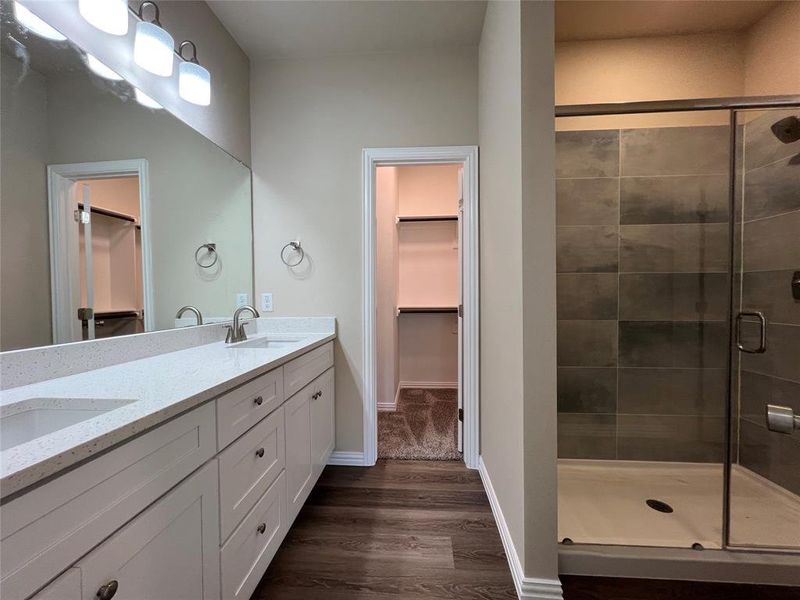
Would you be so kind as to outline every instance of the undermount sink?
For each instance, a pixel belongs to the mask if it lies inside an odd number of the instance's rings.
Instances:
[[[8,449],[101,415],[136,401],[125,399],[59,398],[32,398],[0,407],[0,451]]]
[[[254,349],[276,349],[285,347],[302,341],[303,338],[296,337],[292,338],[276,337],[271,336],[267,337],[261,337],[248,340],[228,346],[229,348],[240,349],[245,349],[249,348]]]

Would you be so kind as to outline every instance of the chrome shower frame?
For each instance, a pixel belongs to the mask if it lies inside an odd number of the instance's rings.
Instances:
[[[722,528],[722,550],[704,551],[701,556],[697,551],[674,548],[589,545],[579,545],[560,548],[560,569],[565,573],[591,575],[611,574],[626,577],[656,576],[653,571],[654,562],[663,565],[664,572],[657,575],[666,578],[698,579],[698,572],[708,576],[702,579],[726,579],[738,567],[748,564],[753,566],[754,578],[738,574],[738,581],[757,580],[768,582],[780,571],[779,579],[785,579],[787,573],[798,567],[799,552],[793,549],[734,546],[730,545],[730,484],[732,464],[732,422],[733,418],[732,393],[733,354],[730,350],[734,342],[735,314],[734,286],[732,284],[729,303],[728,349],[725,418],[725,439]],[[729,143],[729,204],[731,216],[729,226],[729,281],[734,282],[735,226],[736,170],[737,112],[747,110],[791,108],[800,108],[800,94],[774,96],[717,98],[568,105],[555,105],[555,118],[711,111],[728,111],[730,132]],[[642,575],[643,570],[651,574]]]

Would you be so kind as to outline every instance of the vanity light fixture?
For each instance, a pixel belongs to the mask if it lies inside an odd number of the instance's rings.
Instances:
[[[102,62],[92,55],[87,53],[85,57],[87,66],[95,74],[106,79],[114,81],[119,81],[123,79],[122,77]]]
[[[135,92],[135,96],[138,103],[145,107],[157,110],[163,109],[163,106],[161,105],[152,98],[139,90],[138,88],[134,88]]]
[[[181,98],[191,103],[202,106],[208,106],[210,103],[211,91],[209,71],[200,65],[197,59],[197,52],[196,45],[190,40],[182,41],[177,52],[183,60],[179,66],[179,94]],[[183,52],[186,46],[190,46],[192,50],[192,56],[188,59],[184,57]]]
[[[140,5],[138,13],[141,21],[137,23],[134,44],[134,60],[139,66],[156,75],[166,77],[170,76],[173,71],[174,49],[174,41],[171,35],[160,26],[158,6],[154,2],[147,0]],[[154,18],[152,22],[145,21],[143,15],[144,9],[150,5],[154,10]]]
[[[128,9],[126,0],[79,0],[79,11],[82,17],[90,24],[100,30],[110,34],[121,36],[127,34],[128,30]]]
[[[35,15],[28,9],[15,0],[13,6],[14,16],[18,23],[31,32],[41,37],[55,41],[66,41],[66,37],[45,22],[39,17]]]

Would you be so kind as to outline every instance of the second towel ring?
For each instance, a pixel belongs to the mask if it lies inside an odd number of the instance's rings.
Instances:
[[[216,247],[216,243],[207,243],[199,246],[195,253],[195,261],[198,266],[202,268],[207,269],[212,267],[218,262],[219,256]],[[213,261],[207,264],[200,263],[200,253],[204,248],[207,252],[205,253],[213,256]]]
[[[295,267],[302,263],[305,257],[304,249],[303,251],[300,241],[296,240],[295,241],[291,241],[285,245],[283,247],[280,254],[281,259],[284,264],[290,268]],[[291,248],[299,255],[299,259],[295,262],[291,262],[286,258],[285,254],[287,249]]]

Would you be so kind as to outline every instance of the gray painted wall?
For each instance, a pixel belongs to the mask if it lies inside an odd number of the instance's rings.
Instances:
[[[252,89],[255,275],[256,293],[273,292],[275,316],[336,315],[338,330],[336,346],[336,450],[361,451],[363,443],[362,344],[361,290],[362,148],[371,147],[466,145],[477,144],[477,51],[473,48],[404,54],[377,54],[327,58],[260,62],[253,65]],[[278,258],[282,246],[299,235],[308,260],[302,269],[290,271]]]

